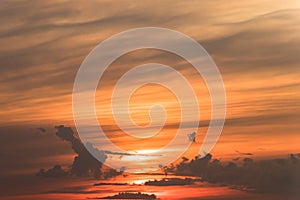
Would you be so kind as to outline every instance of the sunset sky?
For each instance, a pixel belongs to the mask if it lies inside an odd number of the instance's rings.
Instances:
[[[0,83],[1,100],[0,105],[0,146],[3,157],[0,167],[5,174],[20,174],[37,171],[40,167],[50,166],[54,163],[65,165],[72,162],[72,151],[68,145],[56,137],[54,126],[62,124],[71,127],[75,130],[72,112],[72,94],[75,77],[81,63],[93,48],[108,37],[128,29],[144,27],[163,27],[179,31],[193,38],[203,46],[214,60],[222,75],[227,97],[227,112],[225,125],[221,136],[212,153],[216,157],[227,159],[241,157],[243,153],[252,153],[254,157],[274,157],[300,152],[299,142],[300,92],[300,0],[284,1],[213,1],[130,1],[124,0],[117,3],[110,1],[52,1],[2,1],[0,8]],[[161,63],[172,67],[182,73],[193,86],[197,96],[201,113],[200,126],[197,132],[197,144],[193,144],[185,156],[192,158],[199,153],[199,146],[205,135],[210,120],[211,108],[209,94],[201,76],[197,74],[190,64],[180,57],[166,52],[148,49],[132,52],[122,56],[109,67],[104,78],[99,83],[96,98],[97,116],[107,135],[114,143],[129,151],[141,153],[160,148],[173,138],[180,121],[180,108],[174,95],[165,88],[157,85],[147,85],[135,92],[130,101],[132,117],[136,124],[143,126],[150,124],[148,110],[153,103],[161,103],[167,112],[167,119],[164,129],[155,138],[147,139],[144,143],[123,133],[117,126],[111,113],[110,98],[114,87],[121,75],[136,65],[148,63]],[[46,128],[45,134],[36,129],[40,127]],[[166,73],[166,80],[173,81]]]

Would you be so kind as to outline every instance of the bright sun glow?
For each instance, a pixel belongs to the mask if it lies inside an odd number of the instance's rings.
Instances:
[[[134,153],[139,154],[147,154],[145,155],[150,154],[156,154],[154,153],[158,152],[158,150],[152,149],[146,149],[144,150],[138,150],[134,151]]]
[[[147,179],[143,179],[141,180],[134,180],[131,184],[137,185],[141,185],[148,181]]]

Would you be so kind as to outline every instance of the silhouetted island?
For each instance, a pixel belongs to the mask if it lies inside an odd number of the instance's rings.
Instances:
[[[111,196],[100,198],[97,199],[156,199],[156,195],[154,194],[148,195],[150,194],[146,194],[139,192],[135,193],[127,192],[120,192],[119,194],[112,196]]]
[[[107,185],[115,185],[119,186],[128,185],[127,183],[95,183],[94,186],[98,186]]]
[[[183,179],[179,178],[165,178],[161,180],[148,181],[144,183],[146,184],[144,185],[158,186],[176,186],[189,185],[193,184],[198,181],[202,181],[199,179],[195,179],[187,178]]]

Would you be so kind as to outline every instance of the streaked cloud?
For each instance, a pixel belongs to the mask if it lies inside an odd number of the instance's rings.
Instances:
[[[0,74],[0,91],[2,95],[0,121],[2,126],[9,124],[29,124],[38,127],[45,125],[64,124],[72,126],[71,92],[76,73],[85,56],[100,42],[113,34],[132,28],[147,26],[158,26],[178,30],[192,37],[205,47],[215,61],[223,75],[228,99],[228,113],[222,141],[233,144],[237,141],[250,146],[261,140],[270,140],[275,151],[277,137],[291,137],[296,141],[299,128],[297,124],[300,108],[299,54],[300,48],[300,4],[297,0],[288,2],[278,1],[220,1],[210,2],[188,1],[141,2],[137,1],[120,1],[118,7],[109,1],[94,1],[90,2],[72,1],[2,1],[0,11]],[[120,143],[126,138],[114,124],[108,107],[111,90],[120,76],[135,65],[154,61],[170,65],[186,76],[194,83],[201,106],[201,128],[198,134],[202,135],[209,121],[210,115],[210,106],[209,97],[203,81],[184,60],[170,54],[148,50],[150,51],[133,52],[123,56],[113,64],[107,72],[106,77],[99,85],[99,89],[103,89],[104,93],[97,94],[97,108],[99,119],[111,138]],[[133,99],[135,113],[133,117],[139,124],[147,124],[149,119],[145,109],[141,112],[138,108],[158,99],[151,98],[157,92],[165,91],[154,87],[146,92],[139,92]],[[161,141],[166,141],[178,126],[178,106],[176,101],[168,94],[161,96],[161,100],[169,109],[169,119],[164,130],[168,137],[160,136]],[[235,150],[224,150],[222,143],[216,151],[229,153]],[[243,137],[254,137],[254,142],[247,142]],[[269,135],[272,130],[275,139],[270,139]],[[129,140],[129,144],[135,144],[136,140]],[[239,150],[249,152],[248,148]],[[150,146],[156,143],[148,141]],[[287,142],[284,148],[289,148]],[[277,127],[274,131],[271,127]]]

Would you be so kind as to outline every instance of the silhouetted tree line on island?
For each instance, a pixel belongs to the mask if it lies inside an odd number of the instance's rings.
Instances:
[[[147,194],[139,192],[133,193],[135,192],[120,192],[119,194],[112,196],[105,197],[99,198],[97,199],[157,199],[157,198],[155,194]]]
[[[194,183],[202,180],[198,179],[194,179],[188,178],[181,179],[183,178],[165,178],[161,180],[150,180],[144,183],[144,185],[153,186],[181,186],[194,184]]]

